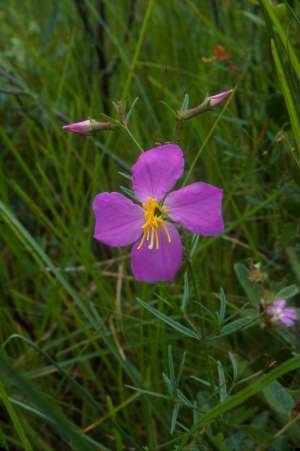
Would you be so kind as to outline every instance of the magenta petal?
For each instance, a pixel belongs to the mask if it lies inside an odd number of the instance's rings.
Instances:
[[[110,193],[107,192],[96,195],[94,199],[92,207],[95,215],[96,221],[94,232],[94,238],[108,245],[117,247],[122,246],[126,246],[138,240],[142,233],[142,227],[144,223],[144,212],[142,208],[121,194],[114,192]]]
[[[166,144],[149,150],[141,154],[134,166],[132,168],[132,173],[133,189],[136,196],[141,202],[146,202],[149,197],[159,200],[163,198],[166,193],[170,191],[180,177],[182,176],[184,168],[184,160],[182,151],[176,144]]]
[[[209,184],[200,182],[196,182],[171,193],[166,197],[164,205],[167,209],[167,213],[174,221],[179,223],[184,227],[193,233],[208,236],[212,236],[221,233],[224,229],[224,224],[222,216],[222,204],[223,190]]]
[[[287,302],[286,300],[276,300],[270,305],[276,309],[283,309],[285,306]]]
[[[286,317],[282,317],[281,319],[280,317],[280,321],[285,325],[288,327],[294,326],[293,325],[295,321],[296,320],[292,319]]]
[[[284,316],[287,318],[289,318],[293,320],[296,320],[298,315],[297,316],[297,312],[296,309],[292,308],[285,308],[283,312]]]
[[[165,233],[160,226],[158,231],[159,239],[159,249],[149,249],[146,241],[140,250],[137,249],[139,243],[137,243],[133,246],[131,254],[131,261],[132,271],[135,278],[141,281],[152,282],[156,282],[172,280],[182,263],[182,258],[183,250],[180,236],[175,226],[169,223],[165,222],[171,238],[171,242],[169,242]]]

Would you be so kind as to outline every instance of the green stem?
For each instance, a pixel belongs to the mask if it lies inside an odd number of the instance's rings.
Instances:
[[[211,390],[214,391],[214,383],[213,372],[210,359],[209,357],[208,346],[206,336],[206,329],[205,325],[204,314],[205,314],[203,306],[201,302],[201,298],[196,281],[191,261],[188,261],[188,265],[190,274],[191,275],[192,283],[195,293],[196,297],[199,302],[201,311],[200,312],[200,323],[201,339],[203,343],[205,356],[207,365],[209,381],[211,385]]]
[[[182,186],[185,186],[188,180],[191,175],[193,170],[201,155],[217,126],[219,122],[226,110],[233,96],[231,94],[227,100],[223,107],[221,111],[203,142],[191,165],[183,182]]]
[[[142,152],[144,152],[143,148],[141,146],[136,139],[127,126],[127,125],[123,127],[125,129],[129,136],[139,149]]]

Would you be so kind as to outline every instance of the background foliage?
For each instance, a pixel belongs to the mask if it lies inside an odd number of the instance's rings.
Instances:
[[[299,218],[300,119],[299,114],[299,2],[164,0],[66,0],[59,2],[6,0],[0,12],[0,107],[1,279],[0,442],[2,449],[47,450],[181,449],[188,450],[295,450],[300,439],[299,412],[299,330],[268,325],[263,311],[262,298],[268,302],[281,295],[296,307],[300,275]],[[149,285],[133,281],[129,268],[129,249],[113,250],[92,241],[93,219],[90,203],[97,192],[131,187],[125,176],[140,153],[129,133],[147,150],[160,141],[175,141],[184,149],[187,169],[198,159],[190,179],[207,181],[225,189],[225,233],[220,237],[193,239],[185,235],[186,258],[193,266],[193,275],[186,264],[173,282]],[[86,137],[64,133],[61,125],[71,121],[117,115],[112,102],[127,101],[127,110],[138,96],[129,121],[129,132],[122,130]],[[222,108],[185,122],[176,122],[169,108],[179,109],[187,93],[192,106],[200,103],[206,95],[235,87],[231,101]]]

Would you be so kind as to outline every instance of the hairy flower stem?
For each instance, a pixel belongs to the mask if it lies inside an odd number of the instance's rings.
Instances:
[[[206,360],[208,372],[209,381],[211,385],[211,389],[214,393],[214,385],[213,370],[211,364],[211,362],[209,356],[208,348],[206,336],[206,330],[204,316],[205,312],[203,306],[201,302],[201,298],[199,290],[196,281],[191,261],[188,261],[189,272],[190,272],[192,283],[196,297],[199,302],[201,311],[200,312],[200,325],[201,337],[204,347],[205,358]]]

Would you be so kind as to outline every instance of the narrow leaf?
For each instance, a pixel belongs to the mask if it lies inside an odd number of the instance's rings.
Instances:
[[[233,381],[236,381],[238,378],[238,368],[236,360],[234,354],[232,352],[228,352],[229,357],[231,362],[232,368],[232,375]]]
[[[186,93],[185,95],[181,106],[181,110],[185,110],[189,108],[189,95]]]
[[[188,276],[188,272],[187,270],[184,274],[184,289],[183,296],[182,300],[181,309],[185,314],[187,307],[187,306],[190,296],[189,281]]]
[[[162,313],[150,305],[146,303],[139,298],[137,298],[137,301],[147,310],[154,315],[159,319],[167,324],[181,334],[192,338],[198,339],[198,337],[196,333],[192,330],[182,325],[176,321]]]
[[[226,311],[226,298],[225,293],[223,289],[224,288],[220,288],[220,292],[219,296],[220,302],[220,309],[218,314],[219,320],[222,322],[224,320]]]
[[[175,430],[177,420],[179,412],[180,407],[178,403],[176,403],[173,408],[171,420],[171,424],[170,433],[173,434]]]
[[[249,326],[249,324],[253,323],[257,317],[256,315],[252,315],[236,320],[228,324],[221,328],[220,336],[225,336],[230,335],[237,332],[238,331],[245,328],[245,327]]]
[[[221,362],[219,361],[217,361],[218,376],[219,382],[219,392],[220,402],[223,403],[227,396],[227,391],[225,375],[223,366]]]
[[[130,107],[129,111],[127,112],[125,120],[126,124],[129,122],[131,116],[136,104],[137,104],[137,103],[139,99],[140,98],[136,97]]]

